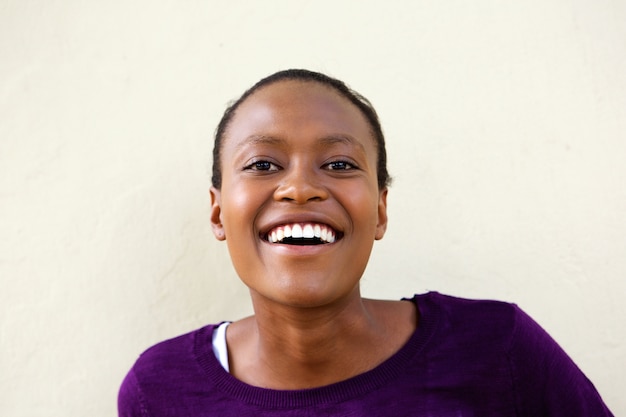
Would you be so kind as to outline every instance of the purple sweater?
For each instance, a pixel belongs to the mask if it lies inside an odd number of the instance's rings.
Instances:
[[[484,417],[529,416],[597,417],[612,416],[592,384],[548,334],[515,305],[493,301],[473,301],[432,293],[414,296],[420,317],[417,330],[399,351],[379,366],[363,374],[331,385],[307,390],[281,391],[250,386],[234,378],[221,367],[212,350],[212,332],[216,326],[211,325],[156,345],[142,354],[124,380],[119,393],[119,413],[120,417],[245,416],[422,416],[453,417],[466,416]]]

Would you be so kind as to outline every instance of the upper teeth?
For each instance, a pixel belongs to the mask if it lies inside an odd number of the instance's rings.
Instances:
[[[268,241],[272,243],[277,243],[282,241],[286,238],[318,238],[322,241],[328,243],[333,243],[335,240],[335,231],[327,225],[314,223],[295,223],[293,224],[288,224],[275,227],[268,234]]]

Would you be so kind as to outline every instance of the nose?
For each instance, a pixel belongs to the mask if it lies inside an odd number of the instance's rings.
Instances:
[[[274,192],[274,199],[277,201],[284,201],[293,202],[299,204],[304,204],[310,201],[322,201],[328,198],[328,192],[322,182],[320,177],[321,173],[316,173],[314,168],[305,167],[306,164],[298,164],[289,168],[281,180],[279,185]]]

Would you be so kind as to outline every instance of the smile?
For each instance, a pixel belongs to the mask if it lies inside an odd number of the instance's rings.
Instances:
[[[265,238],[270,243],[297,245],[312,245],[327,244],[335,242],[338,238],[339,233],[329,226],[324,224],[316,223],[294,223],[275,227],[266,233]]]

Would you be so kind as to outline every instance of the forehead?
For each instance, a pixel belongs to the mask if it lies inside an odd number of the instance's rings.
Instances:
[[[333,88],[314,81],[286,80],[276,82],[260,88],[243,101],[236,110],[225,134],[226,142],[239,140],[251,135],[291,136],[295,134],[300,135],[317,135],[321,137],[329,135],[344,135],[354,137],[368,147],[375,146],[371,126],[361,110],[347,98]]]

